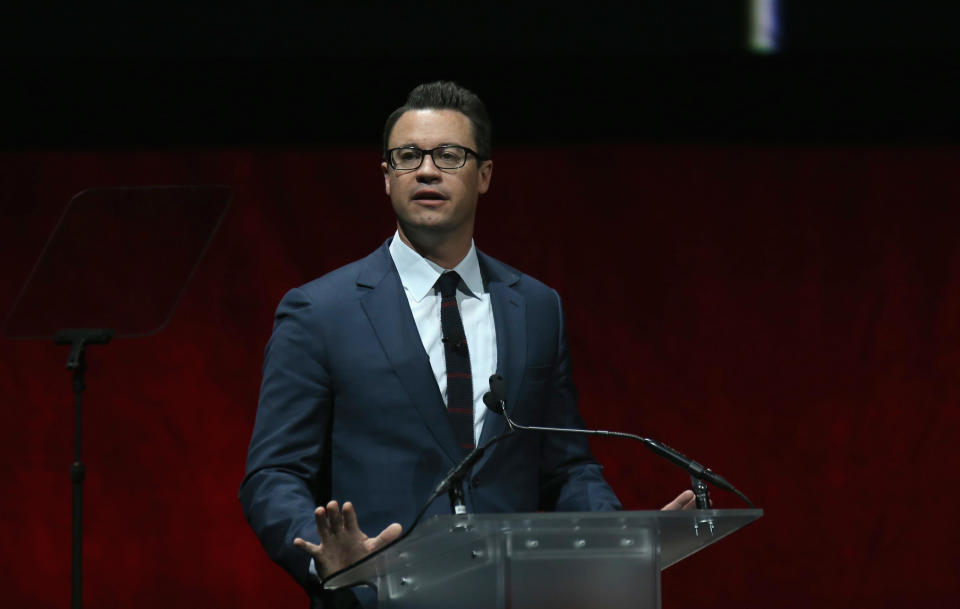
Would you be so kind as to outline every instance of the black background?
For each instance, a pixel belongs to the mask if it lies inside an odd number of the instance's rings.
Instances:
[[[5,92],[2,103],[4,147],[306,146],[376,143],[383,118],[418,81],[452,78],[479,92],[492,109],[497,144],[544,144],[592,141],[746,142],[800,144],[833,143],[953,143],[960,137],[956,115],[959,44],[952,10],[922,3],[809,2],[781,1],[781,53],[757,55],[747,48],[747,2],[649,2],[613,7],[600,2],[572,8],[538,4],[515,6],[437,2],[394,3],[370,2],[331,6],[313,2],[237,3],[40,4],[8,9],[0,27]]]

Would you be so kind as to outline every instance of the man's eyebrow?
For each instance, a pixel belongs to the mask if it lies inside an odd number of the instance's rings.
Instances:
[[[467,147],[467,145],[456,142],[442,142],[434,147],[450,146],[454,146]],[[420,148],[418,145],[412,142],[407,143],[400,143],[394,147],[399,148],[413,147]]]

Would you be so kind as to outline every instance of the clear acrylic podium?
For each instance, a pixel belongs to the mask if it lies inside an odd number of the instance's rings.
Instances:
[[[660,608],[660,571],[763,516],[762,509],[722,510],[491,514],[436,516],[424,522],[408,536],[381,553],[325,580],[325,587],[331,590],[361,584],[376,587],[380,609],[522,609],[602,607],[606,609]]]

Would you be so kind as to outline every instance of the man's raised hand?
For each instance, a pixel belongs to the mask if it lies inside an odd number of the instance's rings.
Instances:
[[[337,501],[331,501],[325,506],[317,507],[314,513],[321,544],[317,545],[298,537],[293,542],[296,547],[310,554],[313,558],[320,577],[324,577],[341,569],[361,559],[398,538],[402,530],[401,524],[395,523],[389,525],[376,537],[370,538],[359,529],[356,513],[351,502],[344,502],[342,513]]]

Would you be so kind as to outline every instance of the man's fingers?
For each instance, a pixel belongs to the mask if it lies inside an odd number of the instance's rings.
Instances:
[[[665,504],[661,509],[661,511],[669,511],[676,510],[680,508],[677,499],[675,499]]]
[[[350,532],[358,531],[359,527],[356,512],[352,503],[348,501],[344,503],[342,513],[343,526],[345,531]]]
[[[370,540],[370,548],[372,552],[396,540],[402,532],[402,526],[398,523],[393,523],[385,528],[378,536]]]
[[[695,495],[692,490],[685,490],[673,500],[661,508],[661,510],[666,511],[670,510],[691,509],[694,504],[695,506]]]
[[[326,507],[327,521],[328,521],[331,532],[336,533],[340,532],[342,528],[342,518],[338,504],[336,501],[330,501]]]
[[[330,534],[330,529],[325,508],[321,506],[316,508],[314,512],[315,522],[316,523],[318,532],[322,538]]]
[[[322,553],[322,544],[317,545],[298,537],[293,541],[293,545],[299,549],[304,551],[316,557]]]

